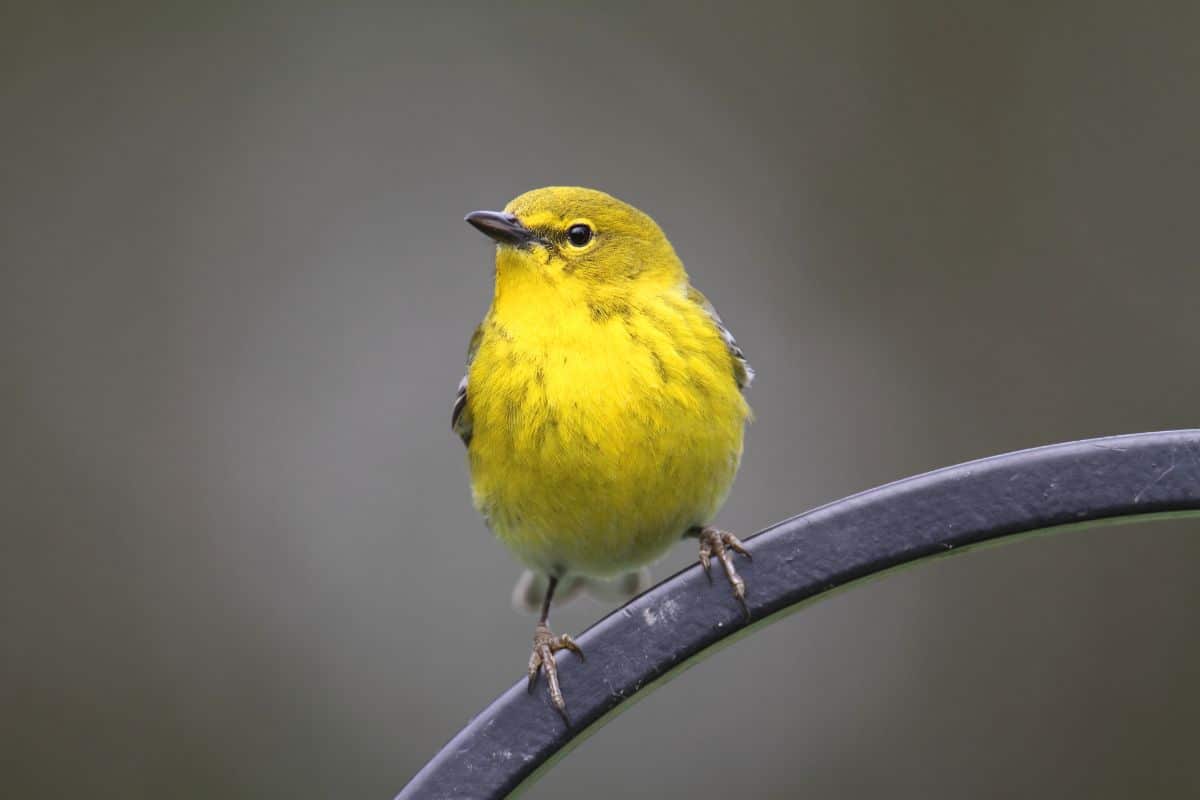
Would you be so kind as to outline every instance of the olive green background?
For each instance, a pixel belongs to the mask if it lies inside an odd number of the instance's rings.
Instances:
[[[49,4],[0,10],[0,325],[4,485],[0,531],[0,789],[7,797],[388,798],[477,710],[522,675],[533,625],[507,602],[518,568],[471,509],[462,447],[448,426],[468,336],[489,302],[491,247],[460,218],[542,184],[587,184],[608,190],[655,215],[758,369],[744,469],[719,522],[745,534],[809,507],[903,476],[989,454],[1080,437],[1200,425],[1198,203],[1200,180],[1200,7],[1193,3],[984,5],[925,2],[680,6],[531,3],[423,9],[390,4]],[[1061,535],[941,560],[834,597],[729,648],[642,701],[553,769],[528,797],[1084,798],[1179,797],[1200,794],[1196,741],[1200,702],[1200,522],[1176,521]],[[609,609],[586,599],[555,613],[557,629],[576,633]],[[690,563],[694,549],[683,545],[655,569],[662,577]]]

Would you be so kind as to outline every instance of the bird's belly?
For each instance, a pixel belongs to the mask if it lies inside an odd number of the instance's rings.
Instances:
[[[663,379],[629,369],[628,362],[609,372],[593,362],[585,375],[557,375],[550,371],[540,379],[507,385],[483,382],[474,407],[474,435],[469,450],[474,500],[496,533],[528,567],[552,574],[615,575],[658,558],[691,527],[709,522],[719,509],[731,485],[740,459],[746,407],[731,379],[727,385],[672,387]]]

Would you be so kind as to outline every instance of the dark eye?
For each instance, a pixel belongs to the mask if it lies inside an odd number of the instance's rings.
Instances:
[[[576,247],[582,247],[592,240],[593,235],[593,231],[588,225],[582,224],[575,224],[568,229],[567,236],[570,243]]]

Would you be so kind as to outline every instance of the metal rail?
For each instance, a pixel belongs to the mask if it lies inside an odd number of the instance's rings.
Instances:
[[[397,798],[502,798],[566,751],[574,739],[631,697],[728,637],[761,627],[788,608],[846,584],[907,563],[987,541],[1060,526],[1180,512],[1200,512],[1200,429],[1126,435],[1065,443],[986,458],[916,476],[842,499],[774,525],[746,541],[754,561],[739,560],[753,621],[748,625],[724,581],[708,582],[698,565],[685,569],[596,623],[577,639],[587,656],[586,664],[565,651],[559,657],[560,675],[573,721],[568,728],[542,692],[527,693],[523,678],[471,721],[406,786]]]

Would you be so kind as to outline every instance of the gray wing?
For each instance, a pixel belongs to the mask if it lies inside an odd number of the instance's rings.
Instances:
[[[755,376],[755,372],[732,334],[725,325],[714,307],[701,292],[693,287],[689,287],[688,298],[702,307],[708,314],[716,326],[722,338],[731,357],[734,378],[739,388],[744,390],[752,384]]]
[[[451,427],[453,431],[459,435],[465,445],[469,446],[472,433],[471,419],[469,414],[465,413],[467,406],[467,396],[468,378],[465,374],[460,381],[457,390],[452,410]]]
[[[451,424],[452,431],[459,435],[465,445],[469,447],[473,431],[473,422],[469,407],[468,382],[468,375],[464,374],[458,385],[452,409]],[[468,372],[482,336],[482,325],[476,328],[469,345],[466,364]]]

